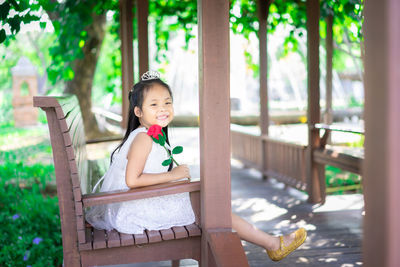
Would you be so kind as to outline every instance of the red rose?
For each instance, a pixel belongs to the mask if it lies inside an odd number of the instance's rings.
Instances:
[[[148,129],[147,134],[152,137],[158,140],[159,140],[159,135],[160,133],[162,137],[163,135],[161,126],[154,124],[156,125],[153,125]]]

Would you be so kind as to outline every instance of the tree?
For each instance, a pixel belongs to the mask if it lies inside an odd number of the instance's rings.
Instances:
[[[47,68],[49,79],[53,84],[62,79],[66,82],[65,93],[71,93],[77,95],[82,113],[86,134],[89,139],[97,137],[101,134],[91,109],[92,105],[91,100],[92,84],[98,58],[105,33],[106,11],[116,9],[118,5],[117,1],[96,1],[92,0],[82,1],[69,0],[59,3],[55,0],[47,1],[43,1],[30,5],[28,0],[23,0],[17,1],[5,1],[0,7],[0,15],[3,27],[9,27],[10,33],[7,37],[5,29],[0,29],[0,41],[7,43],[8,39],[12,39],[19,31],[22,23],[26,24],[33,21],[40,21],[41,16],[40,12],[46,12],[52,22],[55,32],[58,37],[56,42],[52,47],[50,51],[52,58],[52,64]],[[45,28],[45,22],[41,22],[41,26]]]

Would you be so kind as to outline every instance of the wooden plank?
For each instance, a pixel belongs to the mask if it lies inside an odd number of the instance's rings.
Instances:
[[[81,244],[80,242],[79,245],[79,250],[92,250],[93,248],[93,243],[92,245],[93,240],[92,231],[94,230],[90,227],[86,227],[85,230],[85,240],[86,242]]]
[[[82,266],[100,266],[125,264],[139,262],[148,262],[165,261],[173,259],[181,259],[194,257],[193,258],[199,261],[200,253],[200,237],[193,237],[195,238],[188,239],[172,240],[163,242],[153,243],[150,245],[128,247],[127,246],[102,250],[86,251],[81,251],[82,259]],[[150,263],[144,265],[153,266],[157,266],[157,263]]]
[[[185,227],[190,237],[191,236],[200,236],[201,234],[201,230],[199,226],[195,224],[191,224],[186,226]]]
[[[83,216],[78,216],[80,215],[76,216],[76,221],[77,229],[80,230],[84,230],[85,228],[85,221]]]
[[[69,132],[65,132],[67,133],[63,133],[63,138],[65,147],[66,146],[71,146],[72,144],[72,142]]]
[[[93,249],[99,249],[106,248],[106,237],[105,230],[99,230],[94,228],[93,231]]]
[[[74,200],[77,201],[81,201],[82,199],[82,195],[80,187],[75,187],[77,188],[73,188]]]
[[[61,130],[63,133],[68,132],[69,128],[66,120],[64,119],[60,119],[59,122]],[[61,110],[61,111],[57,111],[59,112],[62,112],[62,110],[61,109],[60,107],[59,110]],[[63,116],[63,112],[62,114],[62,115],[59,116]]]
[[[249,266],[249,265],[238,235],[229,231],[220,230],[214,230],[208,233],[208,243],[211,249],[212,254],[216,264],[216,266],[242,267]]]
[[[135,234],[133,235],[135,240],[135,245],[137,245],[149,243],[148,237],[146,231],[144,231],[143,234]]]
[[[77,215],[83,215],[83,205],[81,201],[75,201],[75,211]]]
[[[121,242],[119,233],[115,230],[114,229],[110,231],[108,231],[106,232],[107,236],[107,247],[110,248],[115,247],[119,247],[121,246]]]
[[[340,168],[344,170],[359,174],[361,174],[361,170],[363,159],[359,158],[346,154],[342,153],[338,153],[333,150],[329,149],[318,149],[313,152],[314,156],[314,160],[319,163],[334,166]]]
[[[138,199],[148,198],[158,196],[187,192],[200,191],[200,182],[178,181],[180,182],[173,182],[164,184],[156,185],[133,189],[105,192],[89,194],[86,194],[82,196],[84,207],[88,207],[92,206],[131,200]]]
[[[76,174],[71,174],[71,176],[72,184],[74,188],[79,187],[80,187],[80,183],[78,175],[75,173]]]
[[[54,107],[58,107],[60,106],[59,103],[55,97],[47,96],[34,96],[33,99],[33,106],[36,107],[45,108]]]
[[[182,226],[174,226],[176,227],[172,227],[173,233],[174,231],[175,239],[179,239],[188,237],[188,233],[186,229]]]
[[[132,234],[119,233],[121,242],[121,246],[126,246],[133,245],[135,244],[135,240]]]
[[[79,244],[83,244],[86,243],[86,234],[85,229],[81,230],[77,230],[78,240]]]
[[[75,154],[74,150],[72,146],[66,146],[66,150],[69,162],[70,161],[72,160],[75,159]]]
[[[175,238],[172,229],[162,229],[164,230],[160,230],[161,236],[163,241],[164,240],[171,240]]]
[[[149,243],[161,242],[162,240],[162,238],[160,232],[156,230],[150,230],[152,231],[146,230],[145,230],[148,237]]]

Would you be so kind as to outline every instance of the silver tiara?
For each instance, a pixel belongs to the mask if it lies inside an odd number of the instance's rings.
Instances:
[[[156,71],[152,71],[150,70],[146,72],[141,76],[141,80],[144,81],[148,80],[159,79],[160,77],[160,73]]]

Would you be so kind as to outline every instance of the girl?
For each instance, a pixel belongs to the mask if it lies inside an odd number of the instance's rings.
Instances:
[[[170,156],[160,144],[155,143],[147,133],[147,129],[154,124],[163,127],[168,147],[168,125],[172,120],[174,116],[172,93],[168,85],[159,79],[158,72],[149,72],[142,75],[141,79],[129,94],[130,105],[127,131],[121,143],[114,151],[111,156],[111,164],[109,169],[100,181],[105,179],[101,187],[101,192],[139,187],[190,178],[189,168],[184,164],[173,168],[172,163],[168,166],[162,166],[162,162]],[[142,234],[144,229],[153,230],[167,229],[173,226],[182,226],[194,223],[195,219],[188,192],[171,195],[123,202],[94,207],[86,213],[86,220],[96,228],[110,230],[115,229],[122,233],[135,234]],[[274,237],[256,228],[238,216],[232,213],[232,227],[238,234],[240,238],[263,247],[271,259],[275,261],[281,260],[305,241],[307,232],[302,228],[286,236]]]

